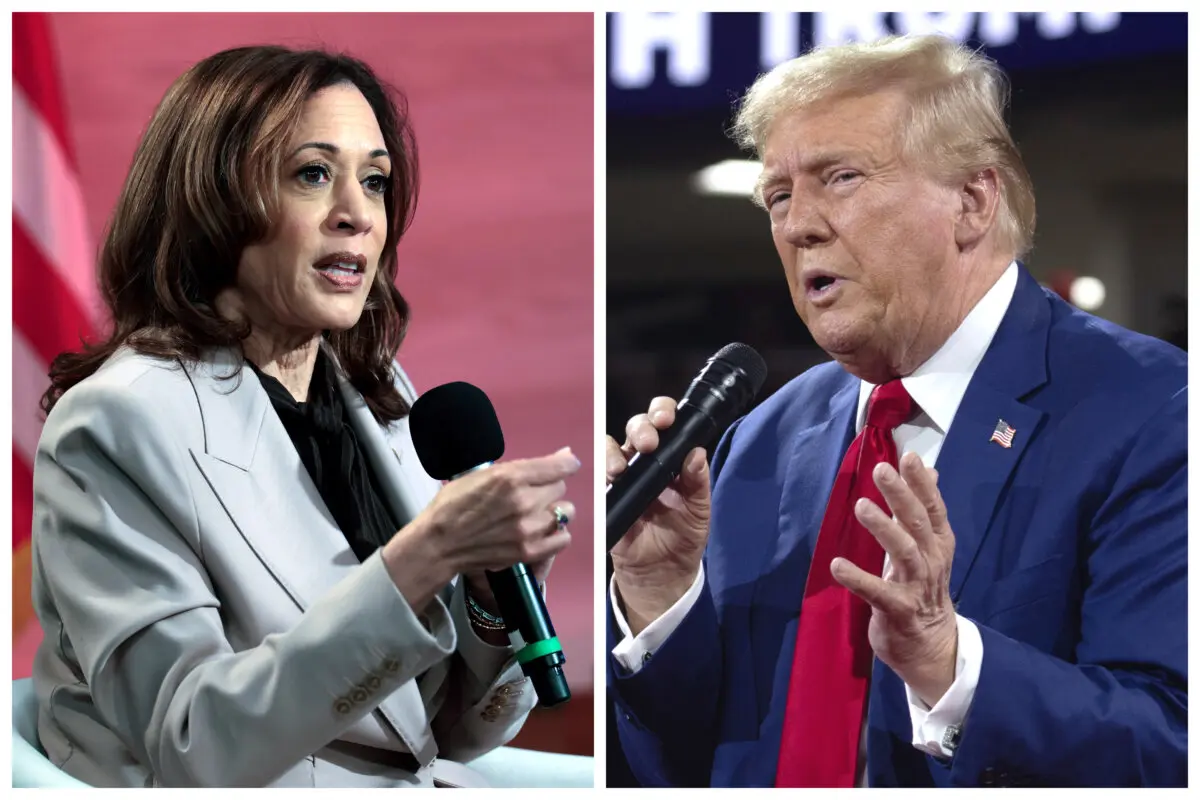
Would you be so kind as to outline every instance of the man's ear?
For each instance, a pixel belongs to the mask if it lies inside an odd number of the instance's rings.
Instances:
[[[995,224],[1001,198],[999,174],[994,167],[989,167],[970,176],[959,188],[959,197],[958,215],[955,226],[955,234],[956,242],[960,250],[968,250],[977,245]]]

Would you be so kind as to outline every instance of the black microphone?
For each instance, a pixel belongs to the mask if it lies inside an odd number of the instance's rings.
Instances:
[[[436,387],[418,397],[410,410],[409,423],[414,447],[425,471],[437,480],[452,480],[470,472],[487,467],[502,457],[504,450],[503,434],[491,402],[482,390],[466,382],[453,382]],[[551,707],[571,698],[562,665],[565,659],[536,580],[524,564],[519,563],[509,569],[486,573],[524,675],[530,678],[542,706]]]
[[[614,547],[630,527],[680,472],[685,456],[695,447],[710,447],[727,427],[747,410],[765,381],[767,369],[764,359],[752,348],[742,343],[733,343],[724,347],[710,358],[691,384],[676,409],[675,422],[667,430],[659,432],[659,446],[650,454],[638,453],[630,460],[626,471],[615,479],[606,492],[606,525],[608,550]]]

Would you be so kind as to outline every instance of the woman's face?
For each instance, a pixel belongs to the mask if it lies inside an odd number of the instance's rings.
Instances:
[[[303,114],[283,161],[278,212],[267,238],[244,249],[237,270],[238,303],[257,334],[302,341],[327,330],[345,330],[357,324],[377,269],[387,234],[385,192],[392,167],[376,117],[360,90],[351,85],[338,85],[318,91],[306,102]]]

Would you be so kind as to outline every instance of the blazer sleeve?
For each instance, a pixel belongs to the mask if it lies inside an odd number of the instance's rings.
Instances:
[[[619,740],[629,767],[641,786],[706,786],[710,785],[720,697],[721,663],[717,618],[708,580],[694,606],[649,661],[637,672],[629,675],[610,652],[622,635],[608,612],[608,690],[613,701]]]
[[[469,761],[509,742],[517,735],[537,700],[531,681],[525,678],[511,646],[499,647],[488,644],[477,636],[466,612],[465,581],[459,576],[446,601],[456,633],[457,646],[446,680],[445,697],[431,724],[442,757],[459,761]],[[393,374],[397,389],[410,404],[418,398],[416,388],[398,362],[393,362]]]
[[[484,642],[475,632],[467,615],[465,603],[465,581],[460,578],[456,583],[448,605],[456,632],[458,645],[447,678],[447,695],[432,724],[440,755],[448,759],[467,762],[508,743],[518,734],[537,699],[532,683],[524,676],[511,646],[499,647]]]
[[[630,675],[611,653],[623,635],[617,627],[608,598],[606,659],[608,692],[613,701],[618,736],[627,764],[641,786],[709,786],[718,732],[723,664],[719,619],[710,581],[706,577],[699,598],[653,656],[637,672]],[[713,454],[710,476],[715,489],[741,419],[728,428]]]
[[[221,606],[205,568],[185,446],[170,433],[169,413],[128,386],[84,383],[67,393],[48,420],[38,450],[35,471],[34,558],[40,594],[51,602],[62,629],[57,632],[73,649],[95,705],[107,725],[165,786],[250,786],[267,784],[334,739],[396,689],[454,652],[457,638],[447,610],[439,599],[419,618],[396,589],[377,553],[310,607],[294,627],[249,650],[234,652],[224,635]]]
[[[1120,457],[1117,479],[1084,536],[1087,578],[1081,613],[1081,639],[1075,650],[1076,663],[1068,663],[981,625],[984,653],[979,682],[952,765],[951,780],[958,785],[975,785],[988,773],[1014,784],[1077,786],[1187,786],[1187,389],[1181,389],[1160,409],[1148,409],[1149,418]]]

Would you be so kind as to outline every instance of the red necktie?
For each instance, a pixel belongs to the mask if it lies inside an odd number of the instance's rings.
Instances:
[[[818,537],[801,605],[795,654],[790,678],[775,785],[783,787],[853,787],[855,783],[862,722],[873,657],[867,636],[871,607],[836,582],[829,571],[832,560],[839,555],[873,575],[881,575],[885,551],[853,514],[854,503],[861,497],[870,498],[886,512],[891,513],[872,479],[873,468],[883,460],[897,467],[899,463],[892,430],[910,417],[913,402],[898,378],[876,387],[870,396],[865,426],[851,444],[839,468]]]

